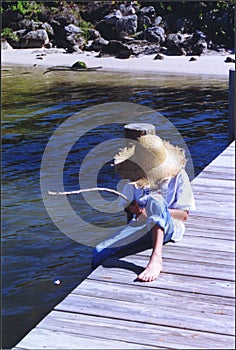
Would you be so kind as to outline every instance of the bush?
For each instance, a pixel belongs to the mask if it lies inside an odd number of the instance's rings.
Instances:
[[[12,40],[18,42],[19,40],[18,36],[14,33],[12,29],[8,27],[7,27],[3,29],[1,34],[1,38],[8,40]]]

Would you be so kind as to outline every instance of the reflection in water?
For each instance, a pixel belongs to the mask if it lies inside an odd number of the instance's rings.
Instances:
[[[90,270],[92,248],[75,242],[60,232],[50,219],[43,205],[39,178],[42,155],[49,139],[58,126],[71,116],[85,108],[109,102],[129,102],[149,107],[160,113],[174,124],[183,137],[190,151],[196,175],[227,146],[228,111],[228,82],[224,80],[189,77],[174,77],[163,75],[139,75],[97,72],[72,74],[70,72],[42,74],[43,70],[33,70],[25,68],[14,69],[9,67],[2,72],[2,106],[3,202],[3,318],[4,347],[11,347],[71,290],[83,280]],[[79,184],[79,171],[81,162],[92,147],[108,138],[111,133],[115,137],[123,137],[122,126],[114,120],[113,124],[91,131],[82,139],[72,147],[65,164],[64,181],[66,189],[77,189]],[[70,202],[74,209],[82,214],[87,220],[94,221],[102,227],[109,227],[113,222],[119,224],[123,222],[123,214],[103,215],[89,207],[82,196],[70,198]],[[98,186],[115,187],[118,180],[108,162],[100,170],[98,176]],[[108,200],[114,200],[111,194],[101,194]],[[56,279],[60,279],[62,283],[58,286],[52,282]],[[85,118],[82,122],[85,126],[90,121]],[[17,330],[12,336],[12,328]],[[154,112],[153,125],[156,123]]]

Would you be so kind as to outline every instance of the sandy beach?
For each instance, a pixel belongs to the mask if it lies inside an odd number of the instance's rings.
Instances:
[[[2,67],[9,65],[21,65],[34,67],[46,67],[44,68],[55,66],[72,66],[75,62],[80,61],[85,62],[88,68],[101,66],[101,69],[107,71],[120,71],[132,73],[133,72],[154,73],[185,74],[218,76],[227,78],[229,74],[229,70],[235,68],[235,63],[225,63],[226,57],[234,58],[234,55],[228,54],[193,56],[195,60],[190,61],[191,56],[164,56],[164,59],[160,60],[154,60],[155,55],[150,55],[140,56],[139,58],[133,57],[126,59],[119,59],[112,57],[97,57],[99,53],[91,52],[74,53],[68,54],[62,49],[43,49],[12,49],[2,50]]]

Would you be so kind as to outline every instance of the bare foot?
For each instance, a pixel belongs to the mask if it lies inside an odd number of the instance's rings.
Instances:
[[[160,273],[162,269],[162,260],[160,256],[158,255],[152,255],[148,264],[146,268],[142,273],[137,276],[137,279],[144,282],[150,282],[156,280]]]

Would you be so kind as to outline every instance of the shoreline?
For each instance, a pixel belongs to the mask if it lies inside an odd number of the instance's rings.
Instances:
[[[102,68],[98,71],[108,71],[134,73],[148,73],[157,74],[161,73],[172,74],[215,76],[225,78],[229,77],[229,70],[235,68],[235,63],[228,63],[224,62],[227,57],[235,58],[233,54],[216,54],[196,56],[169,56],[162,55],[165,59],[158,60],[154,60],[156,54],[150,55],[143,55],[139,57],[133,57],[126,59],[120,59],[113,57],[99,57],[97,52],[66,53],[63,49],[53,49],[37,48],[35,49],[2,49],[2,68],[8,66],[28,66],[34,68],[45,68],[59,66],[72,66],[75,62],[80,61],[85,62],[88,68],[101,66]],[[193,57],[193,61],[189,60]]]

